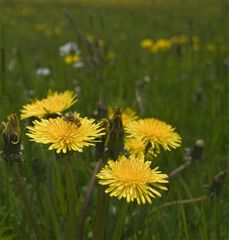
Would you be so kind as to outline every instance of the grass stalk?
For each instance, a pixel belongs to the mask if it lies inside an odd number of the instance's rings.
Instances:
[[[20,192],[22,201],[23,201],[26,211],[28,217],[35,234],[37,239],[39,240],[43,240],[43,234],[41,229],[38,223],[35,215],[32,208],[32,205],[28,196],[26,189],[25,181],[24,180],[21,176],[19,172],[17,163],[14,163],[13,166],[13,172],[15,177],[16,183]]]
[[[128,207],[128,203],[124,200],[123,199],[122,203],[118,218],[116,223],[112,238],[112,240],[117,240],[121,239],[122,232],[125,222],[125,218],[127,213]]]

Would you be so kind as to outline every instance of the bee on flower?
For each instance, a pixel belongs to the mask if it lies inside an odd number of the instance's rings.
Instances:
[[[37,120],[33,121],[33,126],[27,126],[29,132],[27,134],[31,139],[33,141],[44,144],[49,144],[49,150],[55,150],[58,154],[62,152],[65,153],[72,151],[82,152],[84,147],[93,145],[97,142],[99,137],[105,134],[103,130],[104,130],[99,123],[95,123],[95,119],[89,119],[86,117],[81,117],[77,112],[66,114],[62,117],[53,118]]]

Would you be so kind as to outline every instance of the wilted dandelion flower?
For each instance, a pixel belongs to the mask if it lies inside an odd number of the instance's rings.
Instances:
[[[122,122],[123,126],[125,126],[130,122],[136,120],[138,118],[135,112],[130,108],[127,108],[123,110],[122,113]],[[108,115],[111,120],[115,112],[115,109],[114,109],[110,107],[108,107]]]
[[[89,119],[85,117],[84,118],[80,117],[78,113],[73,113],[73,116],[69,118],[65,117],[64,118],[60,117],[47,119],[43,119],[40,121],[36,120],[33,122],[34,126],[27,127],[29,131],[27,134],[31,139],[33,141],[44,144],[51,144],[48,149],[51,150],[56,150],[57,154],[61,152],[66,153],[71,150],[75,151],[82,152],[84,147],[92,145],[96,142],[98,137],[104,135],[103,129],[101,128],[99,124],[96,124],[94,119]]]
[[[151,118],[145,118],[147,119],[142,119],[135,121],[130,122],[126,127],[125,129],[128,135],[126,136],[132,138],[136,138],[140,140],[145,144],[146,144],[150,143],[152,148],[157,152],[160,150],[160,146],[161,146],[166,150],[170,150],[170,148],[176,148],[180,146],[181,144],[181,138],[175,131],[174,133],[174,128],[168,124],[157,119]]]
[[[120,156],[117,161],[109,160],[107,165],[96,175],[99,180],[99,184],[104,185],[108,185],[108,188],[104,191],[111,196],[117,197],[118,199],[125,198],[127,202],[137,200],[138,204],[152,203],[151,198],[155,198],[155,196],[161,196],[158,189],[167,190],[167,188],[161,184],[168,183],[167,177],[168,178],[167,174],[162,174],[157,168],[151,169],[150,166],[151,162],[149,161],[144,162],[143,156],[136,157],[132,154],[128,159],[124,156]]]
[[[71,91],[66,91],[62,93],[54,92],[49,92],[48,97],[40,100],[35,100],[35,101],[24,106],[21,110],[21,119],[23,119],[31,117],[37,117],[41,118],[48,114],[59,114],[65,110],[69,108],[77,101],[75,93]]]
[[[153,40],[149,39],[151,38],[145,38],[147,39],[143,39],[140,43],[141,48],[143,48],[150,49],[153,45],[154,44]]]

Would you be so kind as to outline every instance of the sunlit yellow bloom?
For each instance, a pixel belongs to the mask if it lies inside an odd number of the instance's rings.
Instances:
[[[104,191],[111,196],[117,197],[118,199],[125,198],[127,202],[130,202],[136,200],[138,204],[152,203],[151,198],[155,198],[155,196],[161,196],[158,189],[167,190],[167,188],[161,184],[163,184],[168,182],[166,174],[162,174],[157,168],[151,169],[150,166],[151,162],[149,161],[144,162],[143,156],[136,157],[132,154],[128,159],[124,156],[120,156],[117,161],[109,160],[107,165],[97,174],[97,179],[98,177],[100,185],[108,185],[108,188]]]
[[[59,117],[55,118],[45,119],[41,119],[41,121],[36,120],[33,122],[34,126],[27,127],[30,132],[26,134],[32,139],[30,140],[38,143],[47,144],[52,144],[49,146],[49,150],[56,150],[57,154],[61,152],[66,153],[71,150],[75,151],[82,152],[84,147],[92,145],[96,142],[98,137],[104,135],[103,129],[101,128],[99,124],[96,124],[94,119],[89,119],[85,117],[81,118],[78,113],[74,113],[74,119],[68,119]]]
[[[151,118],[145,118],[147,119],[142,119],[128,123],[128,124],[125,129],[127,133],[127,137],[136,138],[140,140],[145,144],[146,144],[150,143],[153,149],[155,149],[155,152],[159,152],[161,146],[166,150],[170,150],[170,148],[176,148],[180,146],[181,144],[181,138],[178,134],[174,132],[174,128],[168,124],[157,119]]]
[[[152,47],[154,43],[153,40],[152,40],[148,38],[145,39],[144,39],[140,42],[140,46],[143,48],[144,48],[148,49]]]
[[[59,114],[65,110],[69,108],[77,101],[75,93],[71,91],[66,91],[62,93],[54,92],[50,92],[46,98],[39,100],[35,100],[35,101],[24,106],[21,110],[21,119],[23,119],[31,117],[37,117],[41,118],[48,114]]]
[[[125,126],[130,122],[136,120],[138,118],[135,112],[130,108],[125,108],[127,109],[122,110],[122,122],[123,126]],[[114,109],[110,107],[108,107],[108,113],[109,119],[113,119],[112,118],[115,112],[115,109]]]
[[[80,56],[78,55],[66,55],[64,59],[65,63],[70,64],[72,64],[80,61]]]

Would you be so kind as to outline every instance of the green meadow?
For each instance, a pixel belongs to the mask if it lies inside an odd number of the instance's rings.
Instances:
[[[16,113],[20,120],[22,151],[24,161],[19,164],[6,161],[3,154],[0,155],[0,240],[45,239],[169,239],[229,239],[229,192],[228,188],[229,146],[229,5],[227,0],[210,1],[184,0],[120,1],[4,1],[0,0],[0,119],[2,133],[9,114]],[[161,152],[152,159],[152,168],[159,166],[161,171],[169,175],[176,169],[178,170],[174,177],[169,178],[168,191],[160,191],[162,196],[151,200],[152,204],[144,204],[138,205],[136,201],[129,203],[126,215],[122,218],[122,200],[106,195],[109,201],[105,223],[101,225],[101,232],[104,226],[104,236],[99,235],[98,218],[96,211],[101,203],[97,200],[99,195],[99,186],[97,180],[93,187],[83,222],[83,228],[79,223],[81,219],[81,212],[90,179],[97,163],[95,148],[91,146],[84,149],[82,153],[76,152],[70,154],[71,161],[67,164],[64,156],[48,149],[49,145],[32,142],[26,134],[30,119],[20,119],[21,109],[30,102],[47,97],[48,92],[63,92],[67,90],[73,91],[77,96],[77,102],[68,110],[78,112],[85,117],[98,119],[98,108],[117,107],[123,109],[130,108],[141,118],[156,118],[171,125],[182,138],[182,143],[179,148]],[[60,47],[70,42],[75,43],[80,51],[74,59],[60,53]],[[26,206],[23,189],[29,200],[35,220],[35,227]],[[201,140],[201,149],[196,156],[192,155],[197,140]],[[121,225],[121,233],[118,237],[113,234],[118,221]],[[144,46],[144,39],[150,39],[150,46]],[[4,142],[1,136],[0,151],[4,149]],[[159,40],[166,40],[166,45],[159,46]],[[183,42],[175,41],[181,37],[185,38]],[[36,232],[36,223],[40,227]],[[192,157],[187,160],[187,153]],[[185,168],[179,170],[179,165]]]

